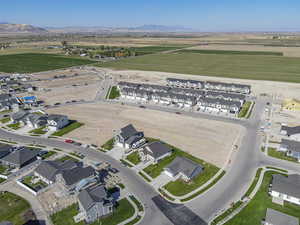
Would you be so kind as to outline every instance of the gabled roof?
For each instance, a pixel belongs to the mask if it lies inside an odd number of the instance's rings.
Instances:
[[[286,131],[286,132],[288,136],[296,134],[300,134],[300,126],[290,127],[286,126],[282,126],[281,129],[282,130]]]
[[[1,158],[7,155],[11,152],[12,146],[4,144],[0,144],[0,158]]]
[[[78,199],[80,202],[85,211],[88,211],[93,205],[97,203],[102,203],[104,206],[104,203],[107,197],[108,196],[105,188],[104,185],[99,185],[95,186],[89,187],[80,192],[78,196]]]
[[[176,174],[181,173],[190,178],[193,177],[194,172],[198,169],[201,170],[205,169],[201,166],[203,165],[198,164],[195,162],[191,160],[184,157],[176,157],[166,168],[166,170],[168,170],[171,172],[176,175]]]
[[[20,120],[24,118],[24,117],[28,115],[28,112],[23,110],[21,110],[17,112],[12,114],[11,116],[13,120]]]
[[[76,167],[69,170],[65,170],[62,172],[62,176],[64,180],[67,185],[72,185],[82,180],[83,179],[90,177],[95,175],[95,170],[93,167],[89,166],[87,167]]]
[[[300,152],[300,142],[295,141],[286,139],[282,139],[281,144],[282,146],[286,146],[288,150],[298,152]]]
[[[23,148],[23,149],[15,151],[16,152],[11,153],[3,158],[2,160],[16,165],[20,166],[36,157],[38,155],[39,151],[35,150],[31,150],[27,148]]]
[[[268,208],[266,214],[266,216],[265,220],[268,224],[277,225],[299,225],[299,219],[295,217],[285,214],[276,210],[275,210]]]
[[[145,154],[149,154],[154,158],[156,159],[166,154],[171,152],[172,150],[166,145],[160,142],[153,142],[145,146],[143,150]]]
[[[57,122],[64,118],[68,118],[67,117],[66,115],[52,114],[48,116],[48,121],[52,121],[52,120],[56,122]]]
[[[139,132],[134,128],[132,124],[130,124],[120,129],[120,134],[125,140],[132,136],[133,136]]]
[[[274,191],[292,196],[300,199],[300,175],[295,174],[291,175],[288,175],[288,177],[278,174],[274,174],[276,175],[273,175],[272,186],[272,191]]]

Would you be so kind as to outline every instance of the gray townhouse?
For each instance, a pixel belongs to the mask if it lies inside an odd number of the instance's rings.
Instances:
[[[299,225],[299,219],[293,216],[288,215],[279,211],[273,209],[267,208],[265,219],[262,222],[263,225]]]
[[[153,92],[162,92],[166,93],[168,92],[170,88],[166,86],[157,85],[151,84],[140,84],[139,89],[142,90]]]
[[[228,92],[232,92],[244,94],[250,94],[251,92],[251,86],[249,85],[238,84],[232,83],[216,82],[210,81],[206,81],[205,84],[205,89],[208,90],[223,91]]]
[[[245,95],[233,93],[220,92],[212,91],[207,91],[205,95],[208,98],[223,99],[229,101],[240,101],[242,105],[243,104],[244,104],[246,98]]]
[[[292,140],[284,139],[282,139],[280,146],[278,150],[281,151],[285,152],[287,156],[293,157],[294,158],[300,162],[300,142]]]
[[[171,78],[167,78],[167,85],[171,87],[186,88],[200,89],[204,89],[204,82],[202,81],[191,80],[181,79]]]
[[[19,108],[19,104],[18,100],[14,97],[13,97],[9,94],[7,94],[3,93],[5,94],[0,94],[0,111],[7,110],[9,110]]]
[[[293,140],[300,141],[300,126],[291,127],[287,126],[281,126],[280,134],[284,135],[288,137]]]
[[[134,149],[138,148],[143,145],[146,141],[144,137],[144,133],[140,131],[137,131],[132,124],[130,124],[122,128],[116,133],[114,138],[115,142],[115,145],[126,149]]]
[[[197,105],[199,108],[199,110],[211,112],[222,112],[236,114],[239,112],[242,106],[241,102],[237,101],[230,101],[222,99],[213,98],[209,98],[205,97],[207,98],[202,98],[198,100]]]
[[[296,174],[291,174],[287,176],[286,176],[279,174],[276,174],[272,175],[272,182],[270,186],[269,194],[273,197],[277,199],[281,200],[282,204],[284,204],[284,202],[287,202],[295,204],[300,206],[300,175]]]
[[[146,162],[149,161],[153,163],[154,164],[158,163],[160,160],[172,154],[172,150],[166,145],[158,141],[145,145],[139,152],[139,155],[142,161]]]
[[[176,94],[180,94],[190,96],[196,97],[198,99],[205,96],[205,91],[199,90],[190,89],[176,88],[172,88],[168,91],[171,93]]]
[[[176,157],[171,163],[164,168],[164,173],[174,179],[181,179],[187,182],[191,181],[194,178],[200,174],[204,171],[204,167],[201,165],[187,158],[183,157]]]
[[[138,89],[140,85],[140,84],[128,82],[119,81],[121,82],[118,82],[118,89],[120,90],[124,88],[129,88]]]
[[[86,223],[91,223],[97,220],[97,219],[102,218],[109,215],[113,213],[114,206],[114,202],[113,198],[109,196],[108,192],[104,186],[105,185],[95,185],[97,186],[92,186],[87,188],[83,190],[78,194],[79,214],[81,218],[82,219],[86,221]]]

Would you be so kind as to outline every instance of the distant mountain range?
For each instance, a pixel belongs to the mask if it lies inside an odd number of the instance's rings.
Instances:
[[[48,32],[46,29],[30,25],[26,24],[12,24],[5,22],[0,22],[0,33],[43,33]]]

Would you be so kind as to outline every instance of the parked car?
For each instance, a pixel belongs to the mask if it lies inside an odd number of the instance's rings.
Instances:
[[[81,146],[82,144],[78,142],[73,142],[73,144],[77,146]]]
[[[74,141],[70,139],[67,139],[63,141],[66,143],[74,143]]]
[[[139,108],[147,108],[145,106],[141,105],[140,104]]]
[[[180,112],[174,112],[179,115],[183,113]]]
[[[60,105],[61,103],[58,102],[53,105],[57,106],[55,105]]]

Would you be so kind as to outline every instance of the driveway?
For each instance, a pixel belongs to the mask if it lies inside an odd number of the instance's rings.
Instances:
[[[120,147],[114,147],[114,148],[107,152],[107,156],[108,155],[117,160],[118,160],[122,159],[125,152],[125,149],[124,149]]]
[[[156,189],[157,189],[163,186],[173,180],[171,177],[167,175],[163,172],[151,182],[151,185]]]

